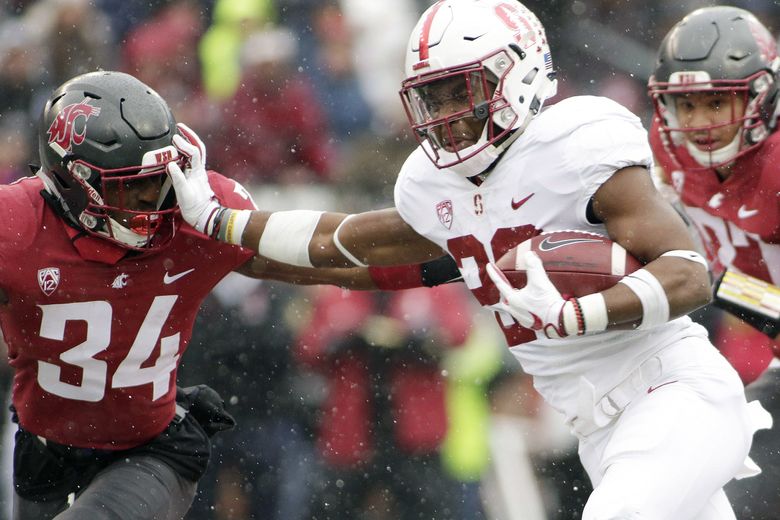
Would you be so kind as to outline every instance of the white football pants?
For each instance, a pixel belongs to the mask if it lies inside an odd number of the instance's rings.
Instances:
[[[581,460],[593,483],[594,490],[584,509],[583,520],[727,520],[735,517],[722,488],[732,477],[751,475],[748,454],[754,430],[767,426],[767,413],[755,403],[747,405],[742,384],[736,372],[707,340],[692,337],[683,340],[663,350],[658,356],[662,367],[655,380],[644,383],[618,417],[610,424],[581,439],[579,450]]]

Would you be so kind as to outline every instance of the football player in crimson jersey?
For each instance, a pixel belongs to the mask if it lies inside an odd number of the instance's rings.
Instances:
[[[303,269],[270,261],[249,250],[212,240],[182,222],[165,165],[174,163],[199,169],[220,203],[251,210],[255,206],[241,185],[203,168],[205,148],[185,125],[177,125],[166,103],[151,89],[130,75],[114,72],[96,72],[75,77],[55,91],[46,104],[41,122],[39,152],[41,166],[36,175],[0,188],[0,205],[3,215],[0,231],[0,321],[14,375],[13,396],[14,420],[19,423],[14,452],[14,520],[119,518],[126,519],[180,519],[189,507],[209,457],[209,435],[231,426],[232,418],[223,410],[220,397],[205,385],[176,391],[176,370],[190,338],[194,319],[202,300],[227,273],[235,271],[251,276],[304,284],[331,283],[354,288],[376,287],[367,269]],[[182,154],[173,141],[187,143],[196,153],[191,158]],[[418,269],[415,285],[429,276]],[[380,269],[372,271],[383,280],[389,276]]]
[[[707,251],[714,271],[720,278],[716,288],[714,303],[744,320],[775,340],[774,351],[780,357],[777,341],[780,333],[780,177],[780,135],[777,131],[780,59],[774,38],[762,23],[751,13],[734,7],[717,6],[695,10],[673,27],[661,44],[654,73],[649,84],[649,92],[655,106],[655,116],[651,132],[651,144],[660,168],[660,180],[672,186]],[[760,400],[775,418],[774,429],[757,434],[751,453],[765,470],[758,478],[733,482],[727,490],[738,514],[748,518],[774,518],[780,510],[780,361],[776,357],[758,381],[748,386],[747,396]]]
[[[455,259],[466,283],[480,303],[495,310],[511,350],[544,398],[563,414],[580,441],[580,457],[595,486],[583,513],[584,519],[643,518],[710,519],[734,517],[722,488],[733,476],[756,470],[746,459],[757,419],[768,419],[763,408],[748,405],[738,375],[710,343],[705,330],[685,315],[711,300],[707,267],[677,212],[655,191],[649,171],[654,162],[640,119],[605,97],[572,97],[541,111],[556,89],[550,52],[542,25],[530,11],[514,0],[439,0],[423,14],[410,37],[401,96],[419,145],[403,165],[395,187],[395,208],[350,215],[300,210],[274,213],[231,209],[215,200],[202,168],[181,169],[177,163],[167,165],[185,220],[219,241],[245,245],[273,259],[302,266],[392,265],[429,260],[446,252]],[[607,234],[647,265],[606,291],[564,299],[549,280],[537,256],[527,255],[529,283],[522,289],[511,288],[491,264],[512,247],[544,230],[579,229]],[[181,148],[194,157],[199,150],[182,140]]]

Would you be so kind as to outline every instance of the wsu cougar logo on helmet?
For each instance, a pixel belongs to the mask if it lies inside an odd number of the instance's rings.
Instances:
[[[71,151],[73,144],[79,145],[84,141],[86,130],[86,122],[92,116],[98,116],[100,113],[100,108],[89,105],[89,101],[86,97],[82,102],[69,105],[62,109],[52,123],[47,131],[49,138],[48,143],[56,150],[60,148],[65,151]],[[84,118],[80,131],[76,126],[77,119]]]

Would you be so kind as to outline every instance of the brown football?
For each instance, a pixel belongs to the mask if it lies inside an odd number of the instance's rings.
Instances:
[[[540,258],[551,281],[562,295],[578,297],[605,290],[613,286],[624,276],[642,267],[642,263],[632,256],[621,246],[605,236],[588,232],[567,230],[546,232],[536,236],[520,244],[508,252],[498,260],[497,265],[505,274],[513,287],[522,288],[526,283],[524,253],[530,250],[535,252]]]

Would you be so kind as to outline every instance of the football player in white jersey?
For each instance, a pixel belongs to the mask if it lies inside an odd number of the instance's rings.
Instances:
[[[651,179],[652,155],[640,120],[619,104],[600,97],[572,97],[542,110],[543,103],[557,92],[552,62],[543,27],[536,16],[515,0],[440,0],[422,15],[410,38],[401,95],[419,146],[405,162],[395,186],[395,208],[350,215],[301,210],[272,213],[225,208],[213,199],[202,169],[168,166],[185,220],[215,239],[243,245],[282,262],[304,266],[392,265],[425,261],[447,253],[455,259],[464,280],[481,304],[494,310],[512,351],[545,399],[564,415],[580,442],[580,456],[595,488],[584,510],[584,519],[714,519],[735,518],[721,487],[732,478],[757,471],[747,457],[754,430],[766,416],[761,408],[747,405],[739,377],[708,340],[705,330],[685,316],[711,299],[707,268],[678,214],[657,194]],[[527,255],[529,283],[519,290],[508,285],[492,264],[513,246],[546,230],[578,229],[606,234],[646,265],[605,292],[565,300],[550,282],[537,256]],[[196,155],[199,150],[180,140],[183,152]]]

